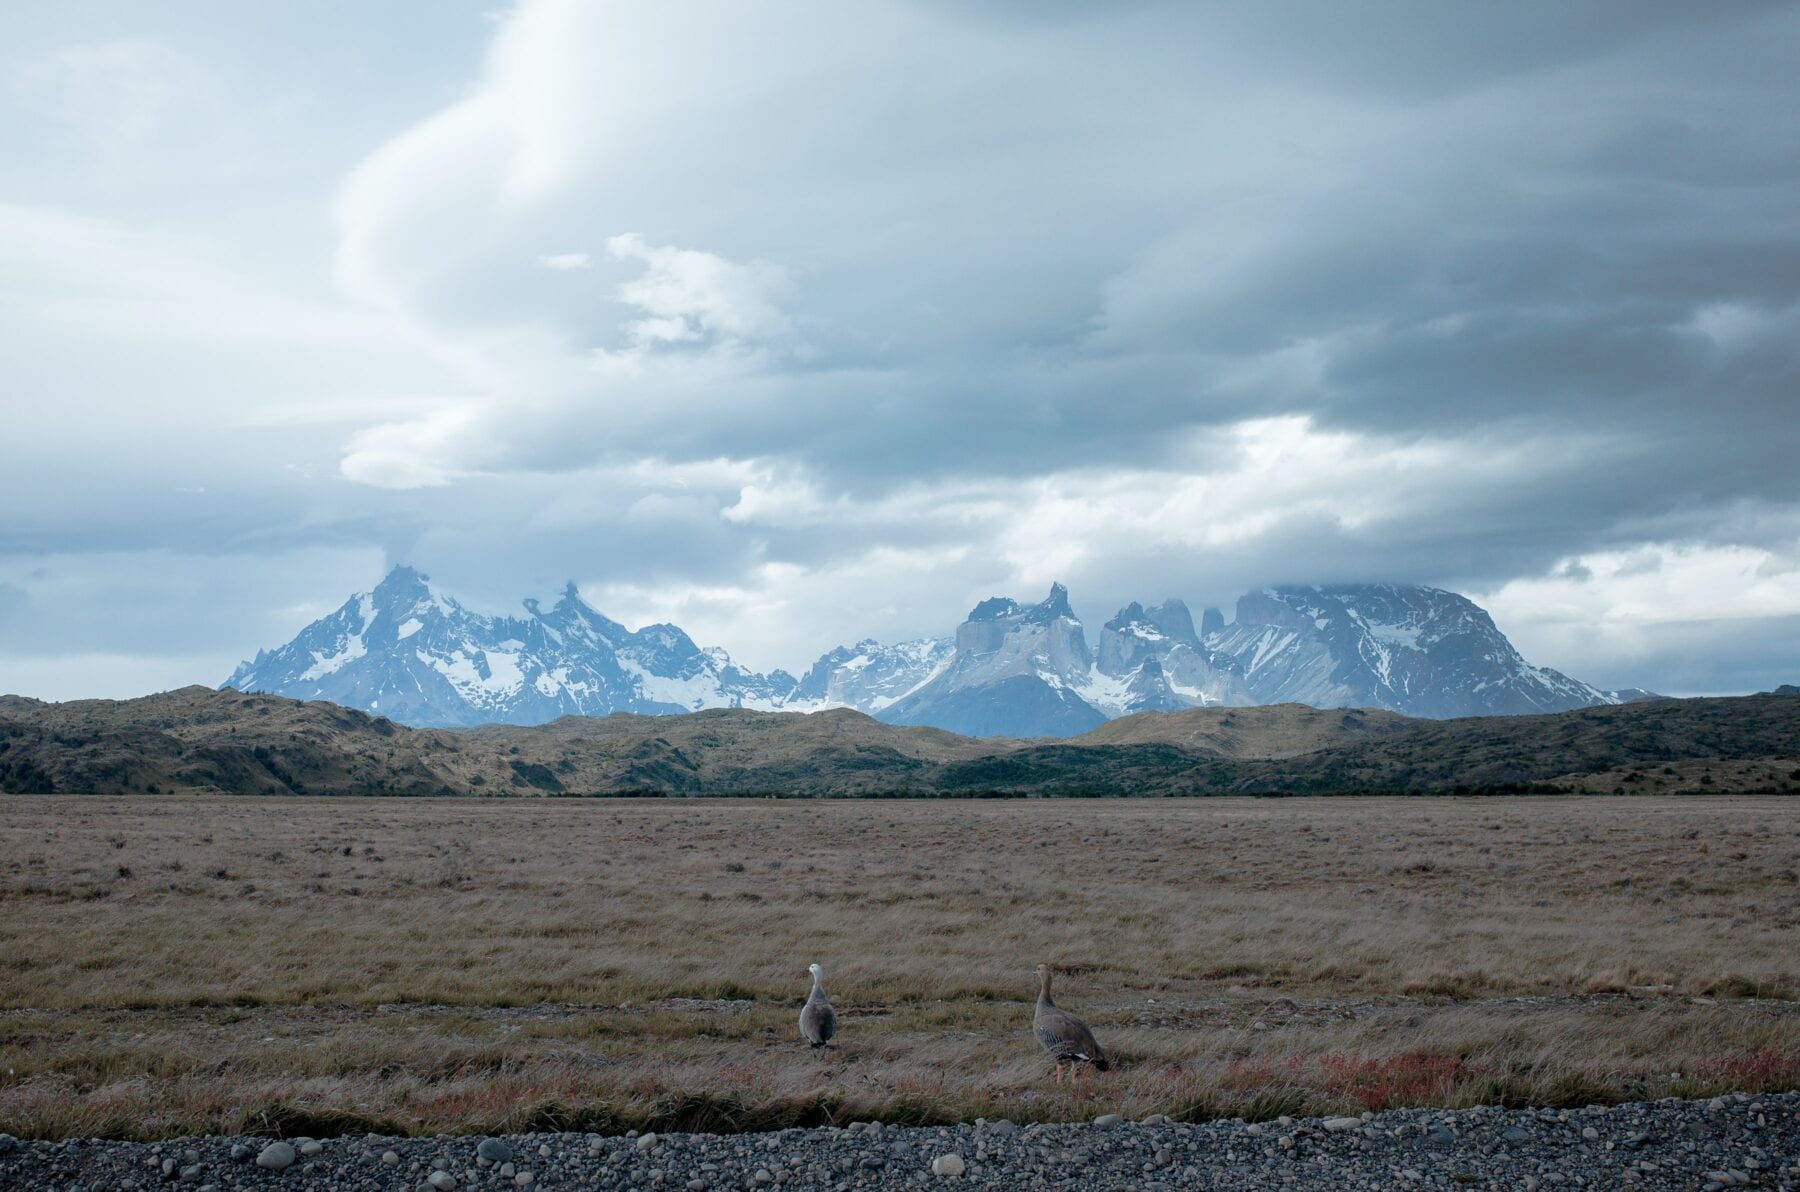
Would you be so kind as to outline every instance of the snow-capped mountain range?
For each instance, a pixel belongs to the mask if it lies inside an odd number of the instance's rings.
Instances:
[[[1130,712],[1291,702],[1323,707],[1362,706],[1432,717],[1557,711],[1627,699],[1525,662],[1484,611],[1460,595],[1428,587],[1383,585],[1266,588],[1239,598],[1234,622],[1207,608],[1197,629],[1188,607],[1176,598],[1147,609],[1134,601],[1103,625],[1092,647],[1060,583],[1034,606],[1000,596],[981,602],[952,636],[885,645],[869,639],[825,653],[799,678],[779,669],[764,675],[736,666],[722,648],[701,648],[676,625],[658,624],[631,631],[590,607],[571,583],[550,609],[528,598],[522,617],[477,614],[437,590],[414,568],[397,567],[371,592],[353,597],[285,645],[241,665],[223,686],[306,699],[324,699],[417,726],[459,727],[494,722],[535,725],[566,715],[665,714],[722,706],[799,712],[850,706],[892,723],[930,725],[973,736],[1071,736]]]
[[[523,602],[526,617],[495,617],[474,612],[429,587],[428,578],[410,567],[397,567],[371,592],[353,597],[334,613],[313,623],[287,644],[241,665],[223,686],[335,702],[417,726],[461,727],[484,723],[536,724],[567,715],[604,715],[617,711],[663,714],[723,706],[777,709],[793,694],[798,682],[782,670],[764,675],[738,669],[722,649],[702,650],[676,625],[654,624],[632,632],[586,605],[571,583],[551,609],[530,598]]]

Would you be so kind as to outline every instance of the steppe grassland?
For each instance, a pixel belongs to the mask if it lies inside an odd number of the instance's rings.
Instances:
[[[438,1130],[535,1126],[736,1128],[835,1118],[1069,1117],[1102,1111],[1259,1114],[1410,1103],[1562,1103],[1800,1085],[1800,802],[1781,798],[969,801],[162,799],[0,799],[0,1128],[16,1134],[141,1135],[248,1128]],[[1119,1061],[1119,1072],[1058,1090],[1028,1033],[1033,964],[1059,968],[1059,1001],[1085,1015]],[[843,1023],[841,1047],[821,1057],[799,1045],[793,1028],[810,960],[824,963]]]

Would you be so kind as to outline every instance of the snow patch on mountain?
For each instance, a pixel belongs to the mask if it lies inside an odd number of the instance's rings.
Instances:
[[[1370,705],[1422,717],[1552,711],[1648,695],[1604,692],[1523,660],[1484,611],[1459,595],[1437,589],[1379,584],[1265,588],[1240,598],[1234,624],[1208,608],[1197,629],[1187,605],[1175,598],[1151,607],[1129,603],[1102,627],[1092,644],[1061,583],[1034,605],[999,595],[979,602],[953,636],[884,644],[868,639],[824,653],[799,679],[781,670],[763,674],[739,668],[722,647],[701,647],[676,625],[654,624],[632,631],[588,606],[572,583],[550,607],[527,598],[523,616],[493,616],[468,610],[409,567],[397,567],[376,587],[305,628],[289,643],[239,666],[226,686],[342,703],[418,725],[455,727],[490,722],[537,724],[563,715],[660,714],[724,707],[795,711],[849,707],[901,724],[927,724],[976,735],[1069,736],[1130,712],[1294,701],[1324,707]]]

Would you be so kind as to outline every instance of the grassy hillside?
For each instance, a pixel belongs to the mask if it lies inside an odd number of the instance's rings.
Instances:
[[[1166,795],[1404,791],[1786,792],[1800,789],[1800,699],[1778,696],[1654,701],[1543,716],[1418,720],[1373,710],[1323,710],[1294,705],[1139,714],[1069,740],[970,739],[934,729],[890,726],[845,708],[812,715],[721,710],[666,717],[567,718],[539,727],[490,726],[466,731],[416,730],[335,705],[193,687],[140,699],[53,704],[17,697],[0,697],[0,791],[23,793],[459,794],[516,795],[633,793],[847,795],[931,794]]]

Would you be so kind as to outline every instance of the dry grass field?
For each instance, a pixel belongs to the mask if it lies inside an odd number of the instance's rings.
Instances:
[[[1102,1112],[1253,1116],[1394,1104],[1562,1104],[1800,1086],[1800,799],[1722,796],[1705,798],[1276,799],[896,802],[0,797],[0,1129],[21,1135],[146,1137],[203,1131],[743,1128],[831,1120],[1062,1119]],[[1029,1032],[1034,964],[1057,967],[1059,1002],[1087,1017],[1118,1069],[1059,1089]],[[816,1055],[798,1042],[794,1021],[816,959],[841,1012],[840,1046]]]

